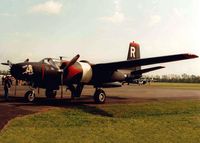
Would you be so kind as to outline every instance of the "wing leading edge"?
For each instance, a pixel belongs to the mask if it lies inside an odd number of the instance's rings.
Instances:
[[[111,71],[119,69],[125,69],[133,67],[140,66],[148,65],[161,63],[172,62],[182,60],[197,58],[198,56],[193,54],[189,54],[187,53],[185,54],[181,54],[165,56],[156,57],[148,58],[138,59],[134,60],[122,61],[117,62],[105,63],[93,65],[93,68],[98,69],[107,70],[111,70]]]

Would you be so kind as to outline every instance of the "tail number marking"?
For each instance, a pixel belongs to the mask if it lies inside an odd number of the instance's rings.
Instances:
[[[136,51],[134,47],[130,47],[130,57],[136,58],[134,57],[136,57],[135,54]]]

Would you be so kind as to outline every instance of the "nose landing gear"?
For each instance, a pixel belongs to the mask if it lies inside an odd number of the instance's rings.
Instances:
[[[34,90],[30,90],[26,92],[24,98],[25,96],[25,101],[30,102],[34,102],[35,100],[35,94]]]

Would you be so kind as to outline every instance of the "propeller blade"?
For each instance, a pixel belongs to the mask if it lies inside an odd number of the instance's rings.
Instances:
[[[29,58],[28,58],[23,62],[29,62]]]
[[[13,64],[14,63],[12,63],[8,60],[7,59],[7,63],[1,63],[2,65],[6,65],[11,67]]]
[[[68,70],[68,68],[76,62],[77,62],[78,58],[79,60],[80,55],[79,54],[77,55],[69,61],[69,62],[64,68],[61,72],[61,98],[63,98],[63,85],[64,83],[63,82],[64,72]]]
[[[66,70],[72,65],[76,62],[77,62],[78,58],[79,60],[80,55],[79,54],[75,56],[66,66],[63,71]]]

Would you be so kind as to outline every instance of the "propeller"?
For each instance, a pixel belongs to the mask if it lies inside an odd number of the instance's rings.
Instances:
[[[8,60],[7,61],[6,63],[1,63],[2,65],[6,65],[11,67],[13,64],[13,63]]]
[[[29,58],[28,58],[23,62],[29,62]]]
[[[61,73],[61,98],[63,98],[63,83],[64,85],[63,80],[63,79],[65,71],[67,71],[68,71],[69,67],[75,63],[76,63],[80,56],[78,53],[76,56],[72,58],[69,62],[63,69]],[[59,59],[62,60],[62,59],[63,58]],[[65,72],[67,73],[69,72]]]
[[[70,60],[68,64],[64,67],[63,71],[67,71],[69,67],[75,63],[75,61],[76,63],[80,56],[78,53],[75,57]]]

